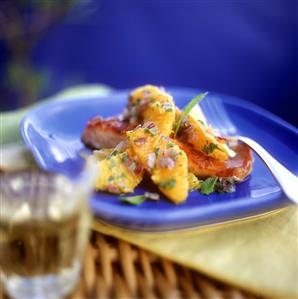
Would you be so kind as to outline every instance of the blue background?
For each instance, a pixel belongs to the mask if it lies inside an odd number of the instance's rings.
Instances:
[[[191,1],[173,0],[131,1],[95,0],[93,1],[80,1],[60,23],[51,28],[35,46],[32,52],[32,60],[37,69],[46,69],[49,74],[48,87],[41,92],[40,97],[49,95],[64,87],[80,83],[104,83],[115,88],[129,88],[148,83],[171,86],[184,86],[216,91],[240,97],[262,106],[297,126],[297,9],[295,0],[241,0],[235,1],[203,0]],[[0,103],[3,109],[14,107],[12,103]],[[4,65],[3,53],[0,64]]]

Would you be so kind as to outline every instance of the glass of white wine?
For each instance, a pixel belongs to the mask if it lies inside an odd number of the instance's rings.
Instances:
[[[25,171],[17,173],[0,174],[0,274],[1,282],[9,295],[16,299],[54,299],[69,294],[75,286],[80,274],[83,254],[88,237],[90,221],[90,212],[88,208],[88,200],[92,185],[87,181],[74,182],[61,175],[35,171]]]

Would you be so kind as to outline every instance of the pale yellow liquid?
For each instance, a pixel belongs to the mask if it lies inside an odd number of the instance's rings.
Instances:
[[[7,277],[14,275],[25,276],[33,276],[55,274],[62,272],[67,268],[71,268],[76,260],[80,258],[83,249],[82,246],[87,233],[83,226],[86,226],[87,217],[82,210],[78,213],[58,221],[50,220],[29,220],[25,222],[18,222],[0,221],[0,262],[1,272]]]
[[[72,214],[57,220],[51,219],[43,220],[30,218],[26,221],[14,221],[6,219],[0,219],[0,270],[1,280],[4,284],[8,292],[14,298],[30,299],[35,298],[53,299],[68,294],[74,288],[79,276],[81,265],[81,260],[88,235],[89,215],[88,210],[83,207]]]

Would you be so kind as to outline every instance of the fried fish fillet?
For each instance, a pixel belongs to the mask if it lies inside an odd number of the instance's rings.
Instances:
[[[134,129],[136,125],[122,119],[121,116],[117,116],[106,118],[105,119],[101,117],[97,116],[90,120],[87,124],[82,134],[81,139],[84,144],[89,147],[93,149],[110,148],[114,148],[118,144],[125,139],[125,135],[126,131]]]
[[[253,163],[253,158],[251,149],[245,144],[241,142],[237,142],[229,147],[237,154],[233,157],[230,157],[224,161],[217,160],[211,157],[205,155],[199,151],[195,150],[193,146],[189,144],[180,142],[176,140],[176,144],[178,142],[179,146],[186,154],[188,158],[188,167],[190,172],[201,178],[205,178],[210,176],[227,177],[234,177],[240,181],[245,179],[250,173],[252,169]]]

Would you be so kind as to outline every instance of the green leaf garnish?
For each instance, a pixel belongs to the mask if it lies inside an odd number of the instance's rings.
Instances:
[[[193,173],[188,173],[189,190],[192,191],[196,190],[200,190],[201,186],[201,184],[203,181],[198,179]]]
[[[205,181],[201,183],[201,190],[200,190],[202,194],[208,195],[213,192],[215,191],[215,186],[218,179],[218,177],[210,177],[205,180]]]
[[[130,196],[124,197],[120,197],[120,201],[126,203],[128,203],[134,205],[138,205],[142,203],[146,200],[146,197],[143,195],[137,195],[135,196]]]
[[[212,153],[215,149],[217,149],[221,151],[223,151],[219,146],[213,143],[206,143],[203,148],[203,152],[207,154],[207,155]]]
[[[167,189],[167,188],[170,189],[174,188],[176,183],[176,180],[173,178],[168,179],[170,180],[160,182],[159,185],[160,188]]]
[[[208,93],[209,92],[205,92],[200,94],[191,100],[184,108],[181,114],[179,119],[178,119],[174,134],[174,138],[175,138],[185,117],[189,114],[193,107],[197,104],[202,100],[203,100]]]
[[[154,148],[154,152],[156,156],[158,156],[160,152],[160,148],[159,147],[155,147],[157,148]]]
[[[115,148],[114,148],[107,158],[109,161],[112,157],[113,156],[117,155],[119,151]]]
[[[108,167],[110,170],[116,166],[116,161],[111,157],[109,160],[110,162]]]

